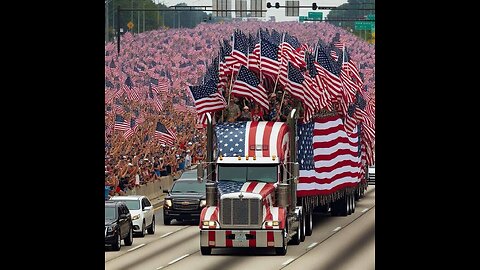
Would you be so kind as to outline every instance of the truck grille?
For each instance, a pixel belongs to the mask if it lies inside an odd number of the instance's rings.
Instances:
[[[197,210],[199,206],[199,202],[198,200],[180,199],[175,199],[177,200],[173,200],[173,209],[178,210]]]
[[[226,198],[221,200],[220,219],[221,225],[234,228],[249,227],[260,227],[262,220],[261,213],[262,215],[260,200],[258,199],[238,199]]]

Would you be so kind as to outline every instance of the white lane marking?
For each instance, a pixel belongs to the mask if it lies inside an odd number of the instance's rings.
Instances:
[[[168,263],[168,265],[174,264],[175,263],[184,258],[189,256],[191,254],[186,254]]]
[[[369,208],[367,208],[361,211],[363,213],[369,210]]]
[[[141,244],[140,245],[130,249],[126,252],[129,252],[135,250],[145,245],[145,243]]]
[[[165,235],[160,236],[160,238],[163,238],[175,232],[169,232],[167,233],[163,234]]]
[[[295,258],[290,258],[290,259],[286,261],[283,263],[282,264],[283,266],[287,265],[293,261],[294,259]]]
[[[336,227],[333,231],[335,232],[341,229],[341,227]]]
[[[155,269],[158,270],[164,268],[166,266],[161,266],[157,268]]]
[[[315,242],[311,244],[307,247],[307,249],[311,249],[312,248],[318,244],[319,243]]]

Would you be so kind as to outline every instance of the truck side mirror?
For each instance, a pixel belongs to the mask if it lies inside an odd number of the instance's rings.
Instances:
[[[200,162],[197,166],[197,180],[201,181],[199,180],[203,179],[204,175],[204,170],[202,162],[201,164]]]

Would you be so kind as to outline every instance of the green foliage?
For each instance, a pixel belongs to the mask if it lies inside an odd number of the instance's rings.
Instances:
[[[330,23],[350,30],[359,36],[364,37],[366,33],[356,33],[360,31],[355,31],[355,24],[354,20],[365,20],[368,14],[375,14],[375,10],[358,10],[359,8],[370,9],[375,9],[375,0],[348,0],[348,3],[343,4],[338,7],[348,9],[346,10],[331,10],[325,20],[331,20]],[[369,34],[366,34],[367,40]]]

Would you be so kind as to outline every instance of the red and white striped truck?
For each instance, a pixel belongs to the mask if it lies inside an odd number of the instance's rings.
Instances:
[[[198,177],[207,179],[206,195],[207,205],[201,213],[199,226],[201,254],[210,255],[213,248],[243,247],[247,248],[258,247],[273,248],[278,255],[286,255],[288,244],[298,245],[308,236],[312,234],[312,211],[328,211],[335,216],[345,216],[355,212],[355,201],[362,197],[368,185],[365,180],[365,164],[358,130],[347,132],[340,117],[334,113],[326,113],[314,117],[312,122],[305,124],[297,123],[296,109],[292,109],[286,122],[260,121],[228,122],[212,124],[211,116],[207,113],[207,160],[198,167]],[[208,175],[203,175],[206,166]]]

